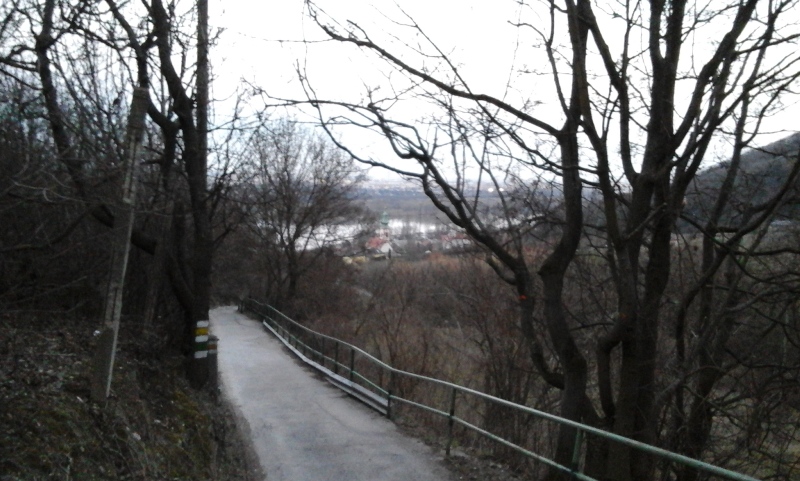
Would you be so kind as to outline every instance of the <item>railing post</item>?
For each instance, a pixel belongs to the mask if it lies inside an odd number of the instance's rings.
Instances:
[[[218,342],[218,336],[210,335],[208,339],[208,353],[209,375],[209,386],[214,393],[218,387],[218,354],[217,350]]]
[[[573,450],[572,458],[570,467],[571,473],[571,479],[575,480],[577,478],[576,474],[581,473],[580,464],[581,447],[583,441],[584,433],[582,429],[576,429],[576,433]]]
[[[387,387],[387,406],[386,417],[391,420],[392,418],[392,395],[394,387],[394,371],[390,371],[388,384]]]
[[[322,367],[325,368],[325,338],[323,337],[319,339],[321,339],[320,346],[320,362]]]
[[[354,373],[355,355],[355,351],[351,346],[350,353],[350,368],[349,379],[351,383],[353,382],[354,378]]]
[[[338,375],[339,369],[339,342],[335,342],[334,345],[334,373]]]
[[[448,419],[448,435],[446,447],[446,456],[450,455],[453,438],[454,418],[456,402],[457,390],[454,388],[451,389],[450,405]]]

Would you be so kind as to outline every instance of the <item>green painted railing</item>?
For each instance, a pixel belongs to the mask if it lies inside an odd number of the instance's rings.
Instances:
[[[457,425],[491,439],[528,457],[570,475],[572,479],[586,481],[600,481],[583,473],[582,457],[587,435],[597,436],[633,448],[662,460],[694,469],[720,479],[739,481],[759,481],[758,479],[596,428],[486,394],[476,390],[437,379],[400,370],[385,363],[356,346],[307,328],[270,306],[247,298],[239,306],[239,311],[253,314],[288,347],[304,360],[326,374],[335,384],[382,414],[391,418],[393,404],[400,403],[446,418],[448,423],[446,454],[450,454],[453,438],[453,427]],[[562,465],[549,458],[494,434],[456,415],[458,399],[470,396],[531,415],[540,419],[575,428],[576,434],[571,466]],[[393,391],[393,386],[401,376],[446,389],[449,393],[448,406],[444,408],[428,405],[398,396]]]

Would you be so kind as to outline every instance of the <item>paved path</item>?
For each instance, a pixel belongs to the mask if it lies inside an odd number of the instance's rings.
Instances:
[[[235,307],[223,307],[211,311],[212,332],[219,337],[219,367],[223,391],[249,424],[255,450],[269,481],[450,481],[455,479],[428,447],[416,440],[402,435],[392,423],[316,376],[312,370],[293,358],[283,346],[257,322],[237,313]]]

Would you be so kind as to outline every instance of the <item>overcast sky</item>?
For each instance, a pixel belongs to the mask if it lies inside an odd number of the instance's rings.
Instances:
[[[370,66],[364,62],[361,55],[351,55],[339,45],[305,45],[303,40],[324,40],[323,32],[306,16],[302,0],[246,0],[233,2],[211,1],[211,24],[224,30],[214,54],[218,95],[233,89],[240,78],[256,81],[275,96],[300,96],[294,64],[304,61],[314,75],[324,76],[326,86],[333,91],[347,94],[362,90],[360,85],[353,85],[353,79],[369,75]],[[402,0],[402,7],[440,44],[456,55],[468,53],[471,59],[463,64],[484,70],[483,80],[504,82],[503,73],[510,69],[512,52],[497,47],[513,40],[513,28],[501,28],[506,20],[514,16],[513,1],[439,0]],[[398,10],[392,1],[350,0],[320,3],[342,18],[374,19],[377,25],[384,15],[398,15]],[[371,4],[384,6],[381,11]]]
[[[308,77],[321,98],[356,100],[363,97],[366,85],[386,84],[380,65],[354,49],[332,42],[310,43],[327,39],[324,33],[307,17],[302,0],[212,2],[211,23],[224,30],[212,59],[215,78],[214,93],[216,98],[222,99],[232,95],[243,79],[262,88],[272,97],[300,99],[306,98],[298,82],[297,65],[307,70]],[[477,88],[484,89],[493,84],[495,92],[503,87],[511,70],[514,52],[502,47],[513,41],[514,28],[503,28],[507,19],[513,17],[513,1],[433,0],[402,0],[402,8],[418,22],[444,48],[460,63]],[[401,14],[392,1],[348,0],[322,3],[340,18],[356,19],[367,28],[379,28],[385,14],[399,19]],[[375,9],[373,3],[382,5],[383,10]]]
[[[249,0],[229,1],[211,0],[211,26],[223,29],[219,42],[213,52],[214,95],[217,100],[231,97],[243,78],[262,88],[273,97],[301,99],[305,98],[297,79],[296,65],[301,64],[321,98],[356,100],[364,94],[365,85],[377,85],[385,81],[380,65],[356,50],[332,43],[303,43],[324,40],[324,35],[306,14],[302,0]],[[525,64],[526,54],[514,57],[519,30],[507,24],[518,17],[519,3],[509,0],[401,0],[402,7],[460,67],[460,72],[469,79],[473,89],[501,96],[526,98],[530,90],[551,88],[551,81],[537,86],[535,77],[517,78],[519,92],[507,91],[505,87],[510,77],[518,74],[519,70],[534,67]],[[374,35],[385,33],[387,17],[398,20],[402,15],[393,1],[379,0],[319,0],[320,5],[338,19],[354,19]],[[796,128],[799,110],[795,104],[783,116],[767,124],[767,128]],[[369,149],[388,155],[385,144],[352,137],[346,140],[364,145]],[[692,47],[702,54],[705,38],[691,38]],[[217,115],[224,118],[227,101],[217,105]],[[607,16],[605,28],[614,29],[612,16]],[[595,12],[602,16],[603,2],[599,2]],[[794,13],[795,23],[800,23],[800,11]],[[555,97],[545,92],[544,98]]]

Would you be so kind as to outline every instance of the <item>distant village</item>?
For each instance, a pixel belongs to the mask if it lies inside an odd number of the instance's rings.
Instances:
[[[388,213],[384,211],[381,215],[375,227],[361,236],[357,236],[353,241],[345,241],[337,248],[337,252],[346,264],[360,264],[370,261],[391,259],[397,257],[405,257],[413,259],[419,259],[436,252],[441,253],[454,254],[466,252],[474,248],[474,244],[467,235],[443,224],[439,225],[414,223],[400,223],[392,221]]]

